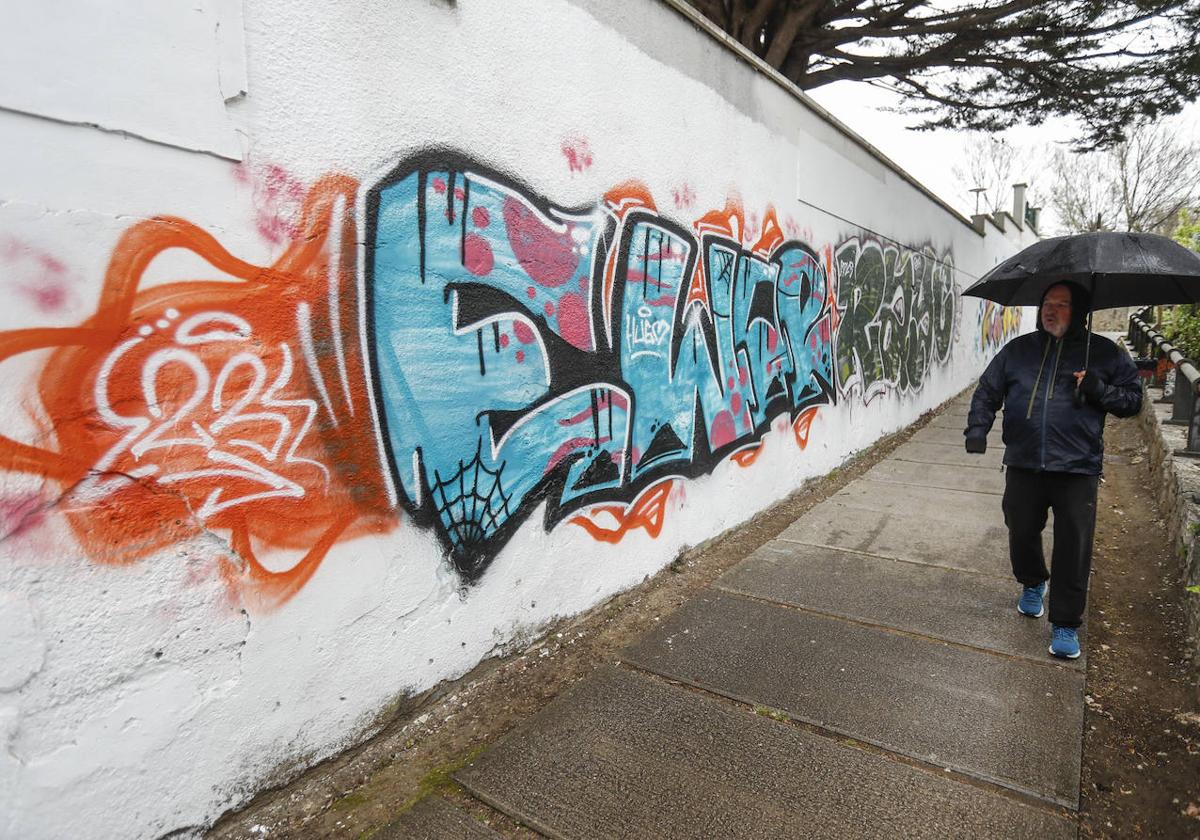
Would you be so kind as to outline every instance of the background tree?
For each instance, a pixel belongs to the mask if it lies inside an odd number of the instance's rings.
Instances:
[[[975,208],[974,212],[991,214],[1001,210],[1011,210],[1012,186],[1017,183],[1025,183],[1027,187],[1026,199],[1029,206],[1040,206],[1042,202],[1038,174],[1044,165],[1033,150],[993,134],[975,134],[964,143],[961,160],[951,168],[964,207]]]
[[[1105,147],[1123,139],[1125,126],[1175,113],[1200,95],[1200,0],[940,0],[689,0],[691,5],[806,91],[840,80],[865,81],[900,93],[908,109],[923,116],[922,128],[959,128],[997,131],[1019,123],[1036,125],[1052,116],[1075,116],[1085,125],[1079,148]]]
[[[1143,124],[1130,129],[1127,139],[1106,150],[1079,154],[1058,149],[1049,163],[1053,179],[1050,202],[1064,231],[1125,230],[1170,233],[1178,223],[1182,211],[1200,202],[1200,151],[1188,130],[1169,123]]]

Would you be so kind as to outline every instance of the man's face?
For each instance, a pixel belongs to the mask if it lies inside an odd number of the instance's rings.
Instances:
[[[1057,285],[1050,288],[1043,299],[1041,314],[1042,325],[1045,330],[1056,338],[1063,338],[1070,324],[1072,312],[1072,303],[1070,290],[1066,286]]]

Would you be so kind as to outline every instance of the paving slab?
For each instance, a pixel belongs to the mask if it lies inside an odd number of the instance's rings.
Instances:
[[[1049,626],[1046,621],[1021,617],[1015,608],[1020,586],[1013,581],[775,540],[762,546],[714,583],[721,590],[906,631],[1023,658],[1051,667],[1053,662],[1083,672],[1086,658],[1059,663],[1048,658]]]
[[[988,517],[975,517],[953,522],[938,514],[923,514],[915,510],[885,511],[873,510],[836,503],[832,498],[814,507],[779,534],[778,539],[788,541],[848,550],[889,558],[970,571],[1011,579],[1011,567],[1007,557],[1008,535],[1000,514],[998,499],[994,496],[985,496],[995,504],[995,515]]]
[[[545,835],[570,840],[653,837],[668,840],[706,837],[771,838],[940,838],[958,836],[997,838],[1075,838],[1076,824],[1060,814],[891,760],[677,687],[666,686],[648,677],[609,666],[558,697],[537,715],[454,776],[471,793]]]
[[[973,469],[937,464],[923,464],[917,462],[885,459],[866,472],[862,477],[873,481],[900,484],[915,487],[930,487],[961,490],[998,495],[1002,495],[1005,487],[1005,474],[999,469]],[[999,508],[1000,500],[996,499],[994,503]]]
[[[929,425],[932,426],[956,429],[961,433],[966,427],[966,420],[967,414],[964,412],[954,412],[947,414],[939,414],[930,420]],[[998,414],[993,424],[992,431],[999,431],[1002,427],[1002,415]]]
[[[1078,806],[1084,677],[1079,671],[1028,662],[769,604],[731,594],[712,592],[699,595],[625,653],[627,661],[667,677],[745,702],[780,709],[793,718],[935,765],[964,773],[1073,808]]]
[[[1002,463],[1003,449],[990,447],[985,454],[967,453],[962,445],[947,445],[922,442],[911,440],[896,448],[889,458],[933,464],[940,464],[970,468],[999,470]]]
[[[873,511],[884,511],[905,515],[915,513],[940,520],[950,527],[973,520],[1003,523],[1001,503],[994,494],[977,493],[966,490],[925,487],[901,490],[891,483],[874,481],[863,476],[830,497],[823,504],[833,504]]]
[[[930,425],[926,426],[914,433],[909,440],[925,443],[931,443],[952,446],[965,450],[965,440],[962,427],[949,428]],[[1003,448],[1000,428],[993,428],[987,438],[989,451],[994,448],[999,449]]]
[[[371,835],[374,840],[502,840],[502,836],[440,796],[432,795],[422,800],[407,811],[398,819]]]

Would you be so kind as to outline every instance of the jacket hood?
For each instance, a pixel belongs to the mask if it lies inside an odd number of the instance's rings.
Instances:
[[[1042,324],[1042,306],[1045,296],[1053,286],[1062,285],[1068,288],[1071,294],[1072,308],[1071,322],[1064,338],[1079,338],[1085,335],[1087,315],[1091,308],[1091,295],[1085,288],[1075,282],[1066,281],[1059,283],[1054,283],[1043,292],[1042,299],[1038,305],[1036,319],[1036,331],[1047,334]]]

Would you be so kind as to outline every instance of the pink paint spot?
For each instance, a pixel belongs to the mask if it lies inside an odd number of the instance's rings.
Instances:
[[[526,290],[527,297],[532,300],[536,298],[537,294],[537,290],[533,287],[529,285]]]
[[[18,536],[28,532],[42,524],[45,519],[42,496],[34,493],[0,499],[0,536]]]
[[[584,350],[591,350],[591,339],[589,319],[583,298],[576,294],[565,294],[559,302],[558,319],[558,331],[564,339],[577,348]]]
[[[465,193],[463,189],[456,187],[454,191],[454,197],[459,200],[465,200]]]
[[[276,245],[292,240],[298,235],[302,206],[306,192],[304,184],[281,166],[275,164],[253,165],[242,164],[234,168],[234,176],[236,180],[251,187],[256,214],[255,221],[257,232],[271,244]]]
[[[710,444],[713,449],[717,449],[736,440],[736,432],[733,417],[728,411],[720,411],[713,419],[712,425],[709,431]]]
[[[464,265],[468,271],[477,276],[482,276],[490,273],[494,266],[494,257],[489,243],[482,237],[473,233],[467,235],[464,240]]]
[[[779,333],[773,328],[769,327],[767,331],[767,347],[768,351],[773,353],[776,352],[779,342]]]
[[[510,245],[521,266],[537,284],[548,287],[557,287],[568,281],[573,275],[578,265],[579,256],[575,251],[569,229],[560,233],[546,226],[537,214],[518,200],[507,198],[504,203],[503,212]]]
[[[65,304],[67,297],[67,290],[63,285],[55,283],[43,285],[22,285],[17,287],[23,294],[35,304],[40,311],[49,313],[58,310]]]
[[[514,321],[514,332],[518,340],[524,344],[532,344],[535,340],[535,335],[532,329],[526,324],[520,321]]]
[[[435,178],[433,182],[433,189],[440,195],[445,194],[447,187],[446,182],[440,178]]]
[[[745,230],[744,239],[747,243],[756,239],[760,230],[760,225],[758,217],[756,213],[752,212],[748,216]]]
[[[734,415],[739,414],[742,410],[742,398],[740,393],[734,392],[731,396],[731,408]]]
[[[517,363],[523,363],[525,360],[525,354],[523,350],[518,350],[515,355]]]
[[[555,311],[555,307],[553,301],[548,301],[544,304],[543,309],[547,317],[553,317]]]
[[[500,347],[505,348],[509,345],[510,341],[509,335],[506,333],[502,333],[499,338]]]
[[[472,209],[472,220],[475,226],[482,229],[487,227],[490,223],[490,215],[487,209],[481,206],[478,206]]]
[[[748,375],[747,370],[743,367],[739,367],[738,372],[738,380],[740,385],[745,386],[748,381]]]
[[[36,259],[49,274],[61,274],[65,272],[66,268],[65,264],[50,254],[45,252],[36,253]]]
[[[727,378],[727,385],[730,390],[734,389],[735,383],[735,379],[731,376]]]
[[[742,425],[748,430],[751,426],[751,420],[748,408],[747,406],[743,411],[743,416],[742,414],[741,421]]]
[[[2,275],[13,289],[27,299],[42,312],[54,312],[64,307],[69,300],[68,275],[66,265],[52,255],[22,240],[11,237],[0,237],[0,259],[9,264]]]
[[[687,209],[692,207],[695,202],[696,195],[688,183],[683,183],[672,191],[674,202],[677,209]]]
[[[585,138],[577,135],[573,135],[565,138],[560,147],[571,172],[583,172],[592,165],[593,159],[589,141]]]

